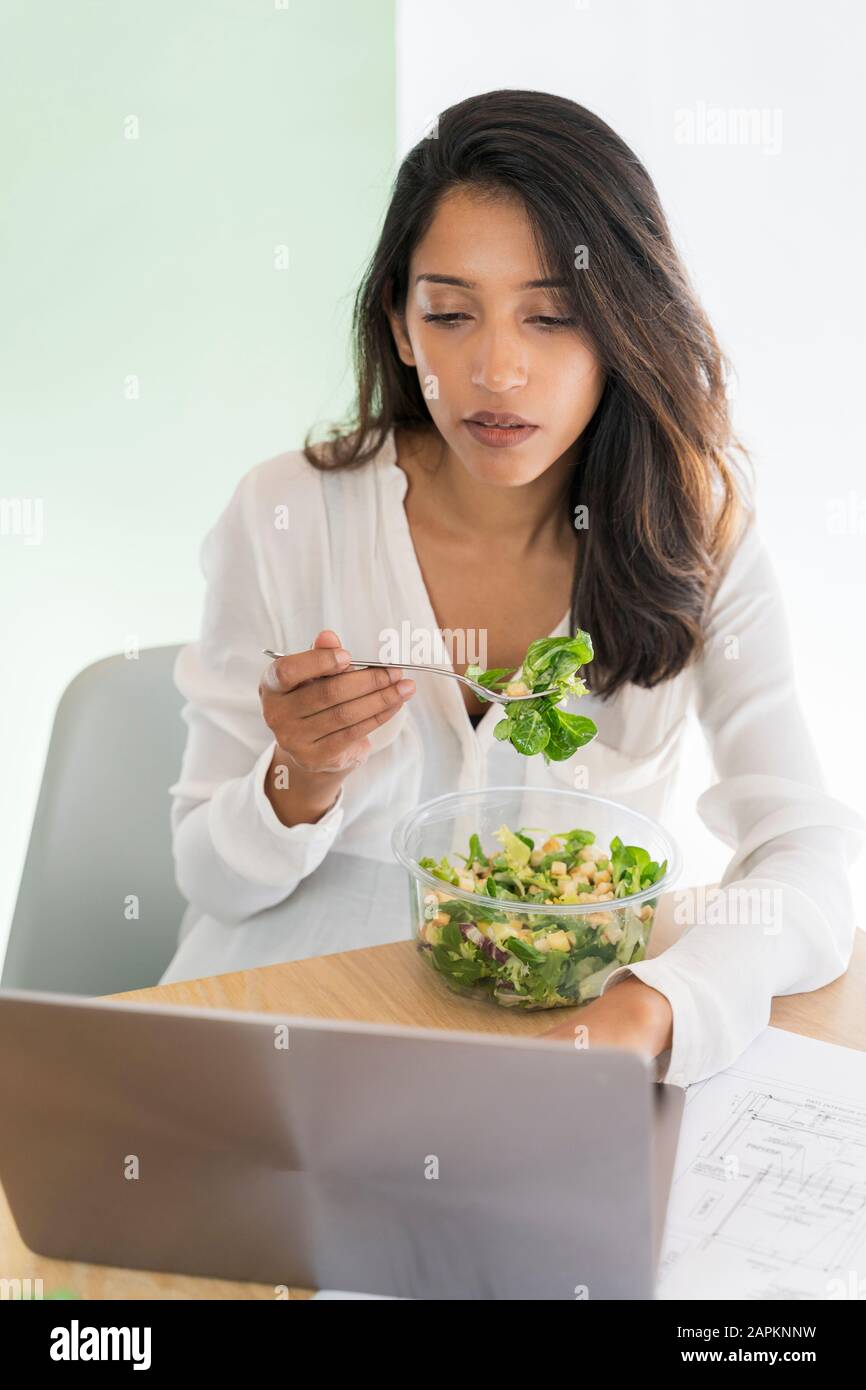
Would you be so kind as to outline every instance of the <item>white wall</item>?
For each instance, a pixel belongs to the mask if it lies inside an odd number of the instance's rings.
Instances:
[[[398,154],[406,153],[435,112],[468,95],[506,86],[559,92],[598,113],[631,145],[653,177],[699,294],[737,371],[734,423],[758,465],[760,521],[787,596],[803,704],[813,727],[832,793],[864,809],[863,683],[866,678],[866,486],[861,423],[866,309],[862,254],[864,220],[862,78],[866,9],[850,0],[827,0],[819,7],[792,0],[654,0],[534,0],[439,0],[434,7],[402,0],[397,11]],[[685,765],[676,829],[685,849],[687,882],[712,881],[729,855],[696,820],[693,803],[713,776],[697,729]],[[757,143],[680,143],[677,112],[691,111],[697,132],[713,108],[761,112]],[[866,864],[863,856],[854,871],[859,925],[866,924]]]
[[[347,332],[354,288],[373,241],[393,171],[393,14],[388,0],[366,7],[344,0],[281,7],[238,0],[151,0],[143,6],[71,2],[51,9],[19,3],[4,5],[0,105],[3,157],[0,497],[41,506],[45,532],[37,545],[0,519],[0,960],[3,956],[56,707],[65,687],[78,670],[136,640],[142,646],[189,641],[198,633],[203,588],[198,549],[241,475],[261,460],[299,445],[307,430],[340,415],[351,395]]]

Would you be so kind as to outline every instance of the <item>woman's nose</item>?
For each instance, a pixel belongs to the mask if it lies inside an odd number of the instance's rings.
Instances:
[[[526,384],[527,374],[524,348],[512,333],[488,333],[483,343],[478,344],[472,375],[472,384],[494,392],[500,392]]]

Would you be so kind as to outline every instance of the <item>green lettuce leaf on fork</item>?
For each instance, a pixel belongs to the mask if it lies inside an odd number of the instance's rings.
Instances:
[[[514,681],[521,680],[530,692],[554,687],[552,694],[506,706],[504,717],[494,726],[494,736],[501,741],[510,741],[517,752],[527,757],[542,753],[546,763],[565,760],[597,735],[597,727],[591,719],[561,710],[557,707],[567,696],[584,696],[588,690],[578,673],[595,656],[590,635],[580,629],[571,637],[552,637],[539,639],[530,644],[520,668],[510,676],[506,668],[482,669],[476,665],[468,666],[465,675],[490,689],[504,689]]]

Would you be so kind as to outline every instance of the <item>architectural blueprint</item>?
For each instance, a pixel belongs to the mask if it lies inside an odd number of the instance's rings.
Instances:
[[[866,1054],[769,1027],[731,1068],[688,1089],[670,1199],[659,1277],[658,1298],[811,1299],[866,1299]]]

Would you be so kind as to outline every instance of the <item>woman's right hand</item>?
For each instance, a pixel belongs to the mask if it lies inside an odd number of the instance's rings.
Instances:
[[[324,629],[316,638],[311,649],[277,658],[263,673],[259,688],[263,716],[289,769],[289,781],[295,771],[304,783],[318,782],[320,773],[331,784],[367,761],[372,748],[367,735],[393,717],[415,690],[415,681],[402,679],[401,667],[349,669],[350,654],[341,647],[338,634]]]

